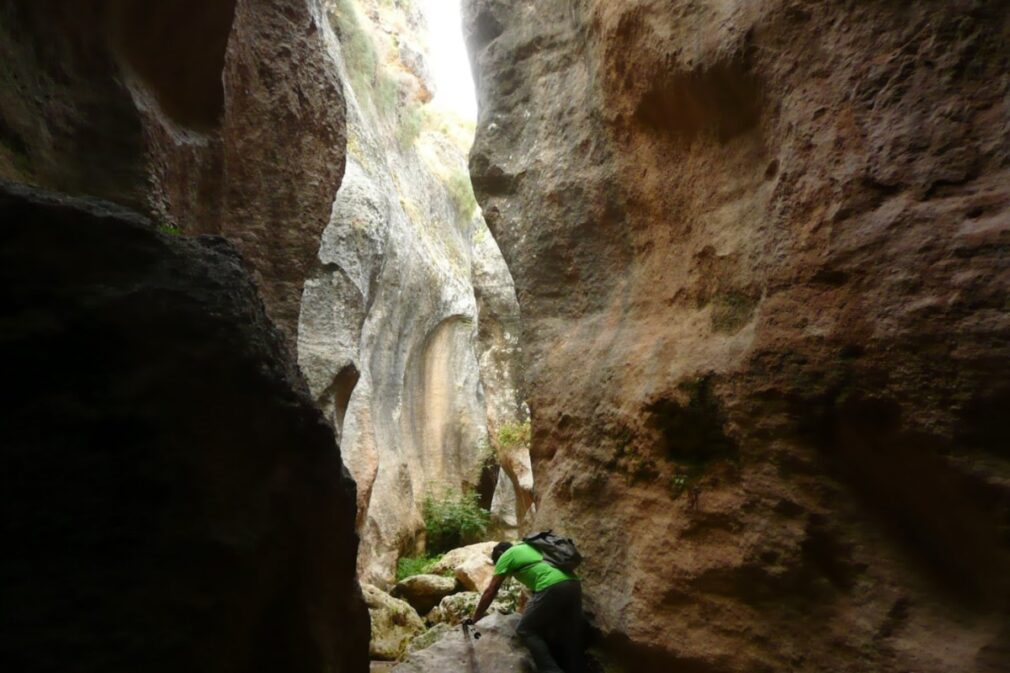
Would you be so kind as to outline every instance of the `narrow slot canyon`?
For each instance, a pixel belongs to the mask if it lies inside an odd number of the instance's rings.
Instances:
[[[0,425],[4,503],[0,664],[9,671],[279,673],[1010,673],[1010,262],[1010,5],[992,0],[907,3],[799,0],[248,0],[47,3],[9,0],[0,4],[0,357],[5,383]]]

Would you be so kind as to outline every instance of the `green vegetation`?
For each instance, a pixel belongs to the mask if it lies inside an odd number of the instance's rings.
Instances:
[[[398,88],[396,82],[384,72],[380,70],[376,74],[374,81],[374,87],[372,99],[377,113],[381,115],[389,116],[393,116],[397,113],[398,93]]]
[[[387,116],[396,113],[398,88],[396,83],[383,69],[379,61],[379,56],[374,40],[362,20],[353,0],[336,0],[330,15],[331,21],[339,36],[346,64],[354,90],[362,102],[366,99],[370,100],[378,113]]]
[[[417,575],[430,573],[432,567],[442,558],[443,554],[430,555],[432,556],[425,555],[414,557],[402,557],[397,561],[396,576],[396,581],[398,582],[408,577]]]
[[[173,224],[163,223],[158,224],[158,229],[161,233],[172,236],[178,236],[182,235],[181,229],[177,226]]]
[[[523,422],[504,423],[498,430],[497,439],[498,446],[501,451],[509,452],[519,450],[528,450],[530,446],[531,436],[531,429],[530,420]]]
[[[469,174],[462,170],[456,170],[448,178],[446,185],[451,200],[457,213],[462,220],[468,221],[473,215],[477,207],[476,200]]]
[[[337,30],[348,70],[352,79],[352,85],[360,95],[371,91],[371,83],[375,76],[378,60],[374,43],[362,24],[353,0],[336,0],[331,15],[332,22]]]
[[[422,512],[426,529],[428,553],[443,553],[455,548],[480,541],[487,532],[490,521],[490,513],[480,507],[478,494],[474,491],[462,493],[449,490],[438,498],[429,495],[425,500]]]
[[[398,142],[401,148],[405,150],[413,146],[421,133],[425,122],[425,112],[423,108],[419,106],[412,106],[401,116],[397,137]]]

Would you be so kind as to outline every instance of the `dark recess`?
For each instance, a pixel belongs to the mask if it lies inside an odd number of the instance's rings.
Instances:
[[[140,3],[129,0],[117,0],[110,5],[110,25],[113,44],[126,65],[138,74],[150,88],[164,112],[176,122],[188,128],[201,131],[212,130],[219,125],[224,105],[224,93],[222,79],[226,51],[235,9],[235,0],[174,0],[168,3]]]

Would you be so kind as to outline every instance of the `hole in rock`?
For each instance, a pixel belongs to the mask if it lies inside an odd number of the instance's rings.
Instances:
[[[657,78],[654,85],[639,101],[635,116],[645,125],[657,131],[679,137],[692,138],[711,132],[721,141],[726,141],[753,128],[759,122],[761,107],[761,86],[742,59],[717,64],[706,70],[676,73],[666,78]]]
[[[660,399],[650,404],[647,408],[652,426],[659,431],[664,452],[667,458],[679,462],[698,465],[722,458],[735,458],[738,451],[736,443],[725,432],[725,415],[721,404],[711,390],[711,381],[707,376],[691,382],[683,383],[678,386],[679,395]]]
[[[121,58],[148,86],[166,115],[185,127],[201,131],[210,130],[218,126],[224,104],[224,93],[222,79],[226,50],[234,16],[235,0],[178,0],[168,3],[140,3],[127,0],[117,0],[109,7],[112,37]]]

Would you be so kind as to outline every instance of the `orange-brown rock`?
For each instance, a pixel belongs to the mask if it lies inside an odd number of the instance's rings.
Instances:
[[[522,312],[540,527],[562,529],[584,547],[587,597],[612,648],[627,653],[632,671],[1000,671],[1010,662],[1008,595],[1009,408],[1010,310],[1010,121],[1010,7],[1000,3],[815,3],[798,0],[516,2],[467,0],[468,37],[479,82],[480,120],[470,168],[486,217],[513,271]]]
[[[187,233],[220,233],[235,242],[251,267],[271,316],[293,344],[303,280],[313,262],[344,167],[344,101],[332,54],[336,42],[317,0],[236,0],[139,3],[128,0],[97,0],[57,4],[10,2],[0,8],[0,57],[6,65],[0,75],[0,177],[73,193],[94,195],[139,207]]]

